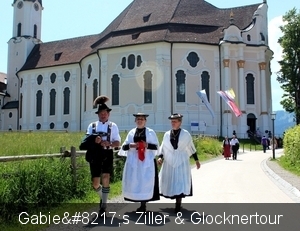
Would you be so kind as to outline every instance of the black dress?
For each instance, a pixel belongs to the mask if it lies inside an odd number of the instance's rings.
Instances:
[[[125,197],[124,200],[128,201],[137,202],[144,202],[160,200],[159,189],[159,188],[158,169],[156,161],[156,159],[154,159],[153,162],[155,170],[155,178],[154,185],[153,196],[151,199],[147,200],[136,200],[130,199]],[[146,143],[146,128],[141,128],[143,129],[137,128],[133,139],[135,143],[141,141],[145,141]],[[152,150],[156,150],[158,149],[157,145],[149,143],[148,144],[148,149]],[[127,144],[122,147],[123,150],[129,150],[129,144]]]

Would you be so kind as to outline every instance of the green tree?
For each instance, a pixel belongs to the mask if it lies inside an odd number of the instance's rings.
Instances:
[[[284,26],[280,26],[283,36],[279,38],[278,42],[281,46],[283,50],[283,59],[279,62],[280,66],[280,70],[277,74],[277,80],[281,85],[281,87],[284,91],[283,98],[280,103],[287,112],[294,112],[295,114],[296,124],[300,124],[300,13],[297,13],[296,7],[287,12],[283,17]]]

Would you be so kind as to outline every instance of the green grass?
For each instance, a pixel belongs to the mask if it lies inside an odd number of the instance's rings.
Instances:
[[[286,170],[298,176],[300,176],[300,160],[299,160],[295,163],[291,162],[290,159],[283,155],[283,156],[279,157],[281,158],[275,159],[276,160],[278,164]]]

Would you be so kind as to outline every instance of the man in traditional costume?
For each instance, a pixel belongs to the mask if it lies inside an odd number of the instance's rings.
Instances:
[[[233,160],[237,160],[237,153],[239,149],[239,142],[235,135],[233,135],[232,140],[231,138],[230,143],[233,155],[232,156]]]
[[[141,202],[140,207],[136,210],[139,212],[146,212],[146,202],[158,200],[160,199],[159,193],[157,164],[155,158],[156,157],[159,145],[158,139],[155,132],[151,129],[145,126],[146,122],[146,119],[149,115],[142,113],[133,114],[137,126],[128,133],[126,138],[119,153],[120,156],[126,156],[126,160],[123,172],[122,183],[122,190],[125,201]]]
[[[182,121],[182,114],[172,114],[169,118],[171,121],[172,129],[164,134],[163,140],[159,150],[160,154],[158,160],[158,164],[162,164],[162,167],[160,171],[159,176],[160,195],[172,199],[176,199],[175,208],[176,213],[180,211],[182,198],[186,196],[192,196],[192,179],[190,162],[190,158],[192,155],[196,163],[197,169],[201,168],[200,167],[200,163],[197,156],[196,149],[194,145],[193,140],[190,134],[187,130],[180,128]]]
[[[113,122],[109,121],[109,117],[111,109],[104,103],[110,99],[106,96],[99,96],[93,101],[96,106],[98,103],[98,110],[95,112],[98,116],[98,120],[90,124],[87,129],[86,138],[82,142],[80,146],[80,150],[87,150],[86,159],[89,163],[93,187],[95,191],[99,194],[100,198],[100,204],[99,215],[105,214],[106,210],[106,206],[110,189],[110,174],[112,174],[113,168],[113,148],[116,148],[120,146],[121,138],[120,138],[118,126]],[[100,175],[101,176],[102,186],[100,183]]]

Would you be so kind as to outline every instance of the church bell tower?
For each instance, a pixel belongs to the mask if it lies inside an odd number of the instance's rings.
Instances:
[[[21,80],[19,79],[18,72],[23,66],[25,63],[27,58],[35,45],[41,43],[41,23],[43,6],[42,5],[42,0],[13,0],[12,6],[13,8],[13,21],[12,36],[8,42],[7,76],[7,96],[5,97],[3,111],[4,115],[4,119],[8,118],[10,126],[15,130],[18,130],[19,110],[19,97],[20,99],[19,91]],[[16,114],[11,112],[16,108]],[[5,114],[9,113],[9,116],[5,115]]]

